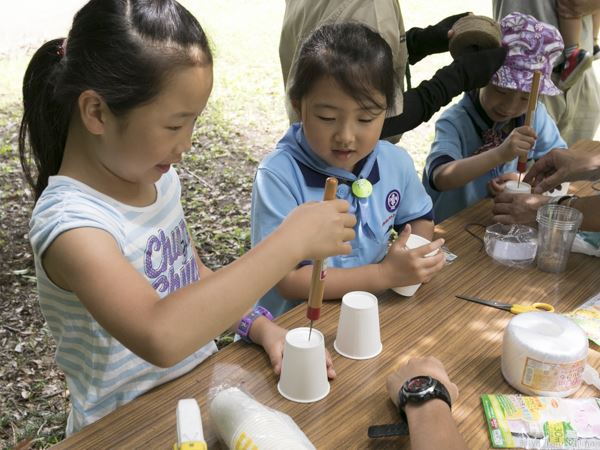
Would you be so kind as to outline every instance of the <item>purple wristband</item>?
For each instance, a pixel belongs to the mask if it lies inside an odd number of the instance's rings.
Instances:
[[[265,308],[260,306],[256,306],[252,312],[242,318],[239,323],[238,327],[236,331],[242,340],[248,343],[253,343],[249,336],[250,329],[253,323],[258,317],[263,316],[269,320],[273,320],[272,314]]]

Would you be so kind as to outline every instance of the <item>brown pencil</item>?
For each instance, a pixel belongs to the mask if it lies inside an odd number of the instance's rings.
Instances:
[[[307,313],[307,318],[310,319],[309,341],[312,331],[313,325],[313,321],[319,318],[322,304],[324,288],[324,281],[326,274],[326,267],[323,267],[324,260],[314,260],[313,265],[309,295]],[[328,177],[325,184],[324,201],[335,199],[337,190],[338,180],[334,177]]]

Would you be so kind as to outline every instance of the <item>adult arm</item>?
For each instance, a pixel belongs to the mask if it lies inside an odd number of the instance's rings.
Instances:
[[[567,181],[588,180],[592,180],[600,178],[600,144],[599,146],[584,148],[579,151],[554,149],[542,157],[533,165],[525,176],[524,181],[531,183],[534,187],[534,192],[539,193],[544,192],[557,186],[561,183]]]
[[[420,404],[407,404],[405,408],[410,432],[411,450],[436,450],[440,449],[453,450],[463,450],[467,448],[466,443],[458,431],[450,409],[444,401],[439,399],[433,399]],[[458,387],[450,381],[442,363],[434,357],[426,357],[424,358],[413,358],[389,375],[387,381],[387,389],[391,399],[398,408],[398,402],[399,392],[405,381],[417,376],[430,376],[441,382],[447,388],[453,404],[458,397]]]
[[[551,197],[535,194],[531,195],[502,193],[495,197],[493,209],[493,220],[497,222],[509,224],[517,223],[528,224],[535,224],[537,211],[539,207],[549,202]],[[583,213],[583,220],[579,229],[589,231],[600,231],[600,215],[598,211],[600,207],[600,196],[591,196],[577,199],[573,199],[564,203],[578,210]]]
[[[406,132],[429,120],[439,109],[447,104],[456,96],[463,92],[487,85],[492,76],[502,64],[506,55],[506,48],[495,48],[467,53],[457,58],[450,64],[438,70],[430,80],[425,80],[415,88],[407,90],[403,95],[403,113],[397,116],[386,118],[380,137],[385,138]]]

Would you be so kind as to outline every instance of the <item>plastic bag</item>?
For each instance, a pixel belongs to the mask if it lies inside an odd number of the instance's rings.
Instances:
[[[537,230],[529,226],[513,224],[514,225],[507,225],[498,223],[487,227],[484,238],[484,242],[486,253],[499,263],[513,267],[525,267],[533,263],[535,260],[537,249]]]

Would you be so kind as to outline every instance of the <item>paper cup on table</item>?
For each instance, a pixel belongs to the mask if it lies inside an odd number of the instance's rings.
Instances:
[[[408,239],[406,245],[409,249],[413,249],[430,243],[430,241],[420,236],[415,234],[411,234]],[[409,297],[415,294],[418,289],[421,285],[421,283],[407,286],[392,288],[393,291],[400,295]],[[428,257],[437,254],[439,250],[436,250],[426,255]]]
[[[504,188],[504,193],[519,194],[530,194],[532,189],[530,184],[523,182],[519,183],[513,180],[510,180],[505,183]]]
[[[377,299],[372,293],[358,291],[348,293],[343,296],[336,338],[334,345],[335,350],[342,356],[353,359],[369,359],[379,354],[382,349]]]
[[[324,337],[321,332],[313,328],[311,334],[308,327],[303,327],[290,330],[286,335],[280,380],[277,387],[281,395],[290,400],[301,403],[308,403],[320,400],[329,394],[330,387],[327,376]]]

